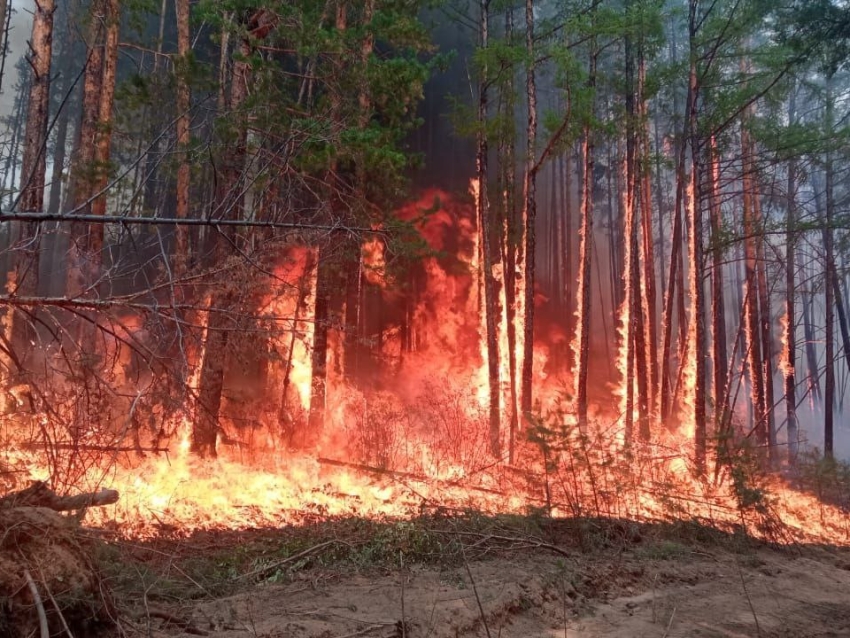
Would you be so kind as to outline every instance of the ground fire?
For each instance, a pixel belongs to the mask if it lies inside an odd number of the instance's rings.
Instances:
[[[572,0],[448,3],[413,0],[150,0],[0,0],[0,637],[174,634],[386,638],[612,634],[600,620],[614,619],[619,635],[844,635],[850,632],[850,609],[835,593],[850,575],[850,436],[844,400],[850,384],[850,152],[850,13],[846,2]],[[372,577],[385,605],[369,594],[338,604]]]
[[[587,426],[580,430],[570,409],[570,366],[554,364],[544,335],[535,348],[537,411],[502,448],[515,448],[514,459],[492,457],[488,442],[486,348],[481,317],[481,279],[474,202],[431,189],[398,213],[400,219],[413,220],[427,245],[410,294],[392,279],[392,249],[378,238],[362,245],[363,295],[374,301],[364,306],[356,341],[347,341],[343,330],[330,330],[325,419],[320,439],[307,450],[291,445],[299,428],[306,427],[310,402],[315,253],[305,246],[291,246],[267,278],[255,324],[265,326],[268,341],[250,340],[230,356],[240,372],[226,377],[216,458],[203,459],[190,452],[194,416],[191,398],[197,390],[208,312],[198,311],[200,338],[190,362],[186,398],[157,424],[145,394],[156,387],[125,355],[146,338],[140,318],[122,315],[108,331],[114,335],[111,375],[121,384],[125,411],[111,425],[66,444],[55,440],[59,465],[76,452],[75,467],[45,464],[42,446],[28,443],[38,430],[62,436],[47,413],[23,429],[27,412],[9,416],[4,466],[18,486],[30,480],[50,480],[58,469],[75,478],[67,488],[88,493],[106,486],[122,494],[119,503],[90,510],[87,521],[138,536],[219,528],[244,528],[292,523],[314,516],[358,515],[403,517],[440,509],[522,513],[542,508],[553,516],[599,515],[651,520],[685,517],[768,536],[779,532],[765,523],[775,516],[787,526],[788,539],[850,542],[850,527],[842,510],[796,490],[779,478],[764,479],[765,511],[743,507],[730,470],[720,464],[712,476],[695,473],[692,416],[684,402],[675,425],[654,424],[649,441],[627,439],[623,361],[613,378],[593,379],[606,390],[595,394]],[[348,342],[358,349],[358,381],[345,377],[342,367]],[[507,337],[502,312],[499,323],[500,353],[506,353]],[[511,373],[506,356],[499,367],[504,379]],[[502,403],[510,411],[510,393],[505,382]],[[248,365],[239,365],[239,356],[255,357]],[[621,325],[628,323],[628,306],[622,309]],[[259,362],[253,347],[267,347]],[[551,329],[541,320],[539,332]]]

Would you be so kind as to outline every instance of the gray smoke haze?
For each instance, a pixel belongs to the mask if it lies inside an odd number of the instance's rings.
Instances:
[[[18,80],[16,66],[21,56],[25,53],[28,40],[31,34],[32,20],[33,0],[12,0],[13,13],[11,19],[8,44],[8,53],[5,66],[2,86],[0,92],[0,116],[8,115],[11,110],[15,96],[14,87]]]

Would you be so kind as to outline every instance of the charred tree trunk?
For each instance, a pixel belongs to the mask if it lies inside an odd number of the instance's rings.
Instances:
[[[327,394],[327,369],[329,330],[331,322],[331,297],[333,292],[342,285],[339,262],[344,247],[337,237],[332,237],[321,246],[318,251],[313,350],[311,360],[311,392],[308,425],[308,429],[297,443],[301,446],[307,446],[317,441],[324,426]],[[330,215],[334,216],[340,213],[339,195],[339,183],[336,162],[333,162],[327,176],[329,190],[326,206]],[[330,119],[335,124],[341,120],[341,96],[333,89],[330,96]],[[342,33],[347,29],[347,7],[343,0],[336,5],[335,28]],[[344,62],[339,59],[338,63],[341,68]]]
[[[44,202],[51,65],[53,34],[53,17],[55,5],[53,0],[38,0],[35,8],[28,61],[31,71],[29,94],[21,171],[21,191],[19,207],[22,211],[41,212],[44,208]],[[28,297],[36,296],[38,290],[40,230],[38,222],[25,222],[20,225],[13,275],[14,281],[7,282],[7,293],[14,291],[17,296]],[[8,338],[14,338],[10,342],[21,348],[18,357],[25,358],[31,331],[28,324],[15,320],[23,317],[16,317],[10,322]]]
[[[499,360],[496,313],[498,306],[492,268],[493,258],[491,243],[490,212],[488,194],[488,141],[485,130],[488,109],[487,70],[486,65],[482,70],[482,77],[479,83],[477,155],[476,160],[478,185],[477,212],[479,233],[482,250],[482,262],[484,290],[483,300],[485,317],[489,392],[489,433],[490,451],[493,456],[499,457],[501,453],[500,429],[500,385]],[[479,5],[480,15],[480,45],[483,51],[489,46],[489,0],[482,0]]]
[[[211,294],[205,343],[198,384],[198,398],[191,436],[191,452],[202,457],[215,457],[224,377],[224,370],[227,357],[228,333],[233,327],[231,316],[235,302],[235,295],[229,282],[217,281]],[[239,58],[233,61],[229,109],[236,119],[237,133],[235,143],[223,164],[221,183],[216,194],[216,207],[223,219],[240,219],[243,215],[243,199],[240,184],[245,165],[246,146],[247,140],[246,115],[242,112],[250,80],[250,57],[253,51],[249,40],[243,37],[239,49]],[[235,239],[232,228],[218,228],[212,238],[212,254],[218,263],[226,262]]]
[[[686,179],[685,168],[686,159],[685,144],[679,144],[676,172],[676,188],[673,218],[670,264],[664,301],[662,320],[663,339],[660,378],[660,403],[662,419],[670,417],[674,408],[674,392],[672,359],[673,341],[673,324],[675,308],[679,306],[679,352],[681,357],[682,341],[682,305],[683,297],[682,248],[683,242],[682,215]],[[691,88],[689,83],[687,101],[689,105],[692,98],[690,94]],[[679,369],[682,363],[680,358]]]
[[[699,90],[697,67],[697,24],[698,0],[690,0],[689,15],[690,55],[688,121],[688,140],[690,145],[692,165],[689,186],[688,208],[690,225],[689,266],[690,270],[691,322],[691,342],[690,347],[693,369],[693,394],[695,458],[696,472],[700,475],[705,474],[707,439],[705,412],[705,362],[706,348],[703,277],[701,196],[700,183],[700,143],[698,129],[698,112]]]
[[[524,415],[529,419],[533,405],[533,379],[535,268],[536,183],[535,154],[537,126],[537,92],[535,79],[534,12],[534,0],[526,0],[525,7],[526,29],[526,54],[528,58],[526,73],[526,86],[528,106],[527,141],[527,152],[524,185],[524,213],[523,217],[525,241],[524,250],[525,267],[524,308],[523,330],[524,334],[521,382],[521,408]]]
[[[90,27],[86,44],[87,54],[83,85],[82,107],[72,159],[71,180],[67,200],[73,208],[73,212],[85,215],[92,214],[92,202],[98,180],[97,150],[100,139],[99,127],[101,96],[103,91],[104,71],[104,37],[102,4],[98,2],[91,6]],[[71,222],[66,275],[66,295],[71,298],[80,296],[87,288],[87,276],[94,270],[88,266],[93,248],[98,242],[91,237],[92,223]]]
[[[516,241],[517,229],[515,191],[515,130],[509,125],[505,131],[499,154],[501,164],[500,171],[502,186],[502,216],[499,231],[505,303],[504,316],[508,350],[509,398],[509,428],[508,441],[510,462],[514,461],[514,448],[517,431],[519,427],[519,386],[517,376],[517,346],[516,325],[517,281],[516,274],[517,260]],[[503,88],[503,111],[506,121],[513,122],[513,117],[515,100],[513,75],[509,73]],[[509,45],[513,39],[513,7],[507,6],[505,16],[505,40]]]
[[[787,172],[786,213],[786,264],[785,273],[786,277],[785,306],[786,319],[784,339],[785,343],[784,360],[784,387],[787,423],[788,464],[795,465],[798,452],[798,428],[796,410],[796,369],[795,314],[795,284],[796,266],[795,259],[797,247],[796,216],[797,166],[795,158],[788,161]],[[796,97],[797,89],[795,85],[791,91],[788,110],[789,126],[796,125]]]
[[[834,410],[835,384],[834,351],[834,314],[833,283],[836,278],[832,226],[834,215],[834,176],[833,155],[831,149],[827,149],[824,165],[826,212],[824,222],[824,238],[825,260],[824,278],[825,296],[825,364],[824,387],[824,454],[827,459],[834,458]],[[826,139],[832,140],[834,122],[834,104],[832,90],[833,77],[829,75],[826,80],[825,95],[825,125]]]
[[[116,80],[120,21],[119,0],[102,0],[103,19],[105,23],[105,38],[102,67],[102,76],[98,101],[98,115],[94,161],[95,179],[92,195],[91,214],[101,216],[106,215],[108,182],[109,178],[112,135],[112,114]],[[88,229],[88,243],[83,278],[86,286],[99,288],[102,284],[102,258],[104,239],[104,223],[90,223]]]
[[[577,319],[575,343],[575,386],[577,419],[579,428],[583,430],[587,427],[590,316],[591,302],[591,263],[593,232],[593,197],[594,145],[592,126],[593,101],[592,99],[587,124],[585,124],[581,153],[584,167],[582,177],[581,216],[577,305],[576,315]],[[588,87],[592,95],[595,94],[597,54],[595,40],[592,40],[588,72]]]
[[[759,189],[757,185],[757,176],[753,175],[754,192],[752,201],[755,225],[759,229],[755,238],[757,255],[756,268],[758,282],[759,304],[759,322],[762,358],[761,367],[764,389],[764,411],[768,442],[768,455],[771,466],[775,467],[778,462],[778,455],[775,420],[775,397],[773,379],[774,360],[772,328],[772,318],[770,292],[768,288],[766,270],[767,265],[764,247],[764,224],[762,219]]]
[[[31,75],[21,171],[21,191],[19,208],[24,211],[41,212],[43,207],[46,171],[47,136],[49,112],[50,81],[53,32],[53,15],[55,8],[53,0],[38,0],[34,14],[30,48],[31,54],[28,60],[31,71]],[[36,237],[37,229],[33,224],[23,229],[21,240],[28,241]],[[18,284],[20,288],[35,288],[21,279]],[[37,266],[29,276],[33,278],[37,277]]]
[[[709,139],[707,168],[709,177],[708,190],[712,239],[712,322],[713,344],[713,377],[715,412],[715,425],[720,447],[727,444],[729,420],[728,416],[728,397],[726,393],[728,363],[723,274],[723,265],[724,257],[721,245],[722,217],[720,206],[720,160],[715,137]]]
[[[191,94],[189,83],[191,43],[190,18],[190,0],[175,0],[177,31],[178,62],[175,66],[175,75],[177,83],[177,106],[176,139],[179,155],[176,183],[176,195],[175,216],[179,219],[185,219],[189,217],[190,195],[190,177],[191,171],[189,155],[190,133],[190,117]],[[173,276],[179,282],[185,275],[190,257],[189,250],[189,229],[185,226],[176,226],[175,231],[175,241],[172,260]]]
[[[805,285],[803,293],[801,296],[802,306],[802,313],[804,332],[805,352],[806,358],[808,391],[813,402],[821,403],[822,397],[822,393],[820,385],[819,369],[815,347],[816,341],[814,331],[812,300],[813,293],[810,285]]]
[[[757,228],[753,208],[754,189],[752,184],[753,170],[750,139],[746,117],[741,126],[742,164],[743,202],[743,221],[745,237],[746,270],[746,322],[745,331],[748,354],[748,369],[751,381],[752,403],[754,414],[754,431],[757,444],[761,447],[768,447],[768,439],[762,353],[762,341],[760,337],[759,279],[757,274],[758,258],[756,239]]]
[[[638,65],[637,104],[639,120],[639,143],[638,174],[641,202],[641,218],[643,271],[642,276],[643,294],[641,298],[641,306],[643,321],[643,348],[645,364],[647,369],[645,378],[647,414],[641,429],[641,435],[644,440],[650,440],[650,420],[653,414],[657,414],[656,406],[658,391],[658,358],[656,302],[655,252],[652,217],[651,169],[650,162],[651,151],[650,142],[648,109],[646,99],[646,67],[643,38],[638,47]]]
[[[10,0],[0,0],[0,91],[2,91],[6,58],[8,50],[7,41],[9,26],[9,19],[11,15],[11,11],[9,11]]]

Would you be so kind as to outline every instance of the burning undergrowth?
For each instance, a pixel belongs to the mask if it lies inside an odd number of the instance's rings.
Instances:
[[[193,293],[194,303],[164,324],[161,309],[100,315],[96,361],[55,342],[37,351],[42,377],[21,380],[19,392],[8,394],[0,427],[0,477],[6,490],[24,487],[30,479],[48,480],[58,492],[90,492],[105,486],[121,491],[118,504],[88,510],[87,521],[127,536],[184,535],[199,530],[269,527],[334,516],[409,518],[430,511],[541,514],[557,517],[603,516],[636,520],[693,520],[774,540],[815,540],[850,544],[850,526],[843,510],[793,490],[762,473],[744,441],[727,450],[718,470],[696,479],[687,427],[657,427],[649,441],[627,441],[613,395],[596,401],[586,428],[578,428],[569,394],[573,381],[547,347],[564,341],[563,331],[540,323],[535,353],[537,416],[521,419],[513,441],[506,426],[500,448],[514,453],[494,456],[488,420],[488,381],[481,312],[480,257],[472,206],[435,191],[398,213],[398,219],[417,229],[420,243],[407,245],[378,234],[361,248],[362,276],[352,290],[362,311],[348,324],[347,299],[329,311],[326,376],[317,387],[314,373],[318,251],[305,240],[276,246],[249,264],[226,264],[215,271],[230,306],[212,309],[209,289]],[[221,395],[215,437],[217,456],[204,458],[190,450],[198,421],[208,416],[200,385],[214,315],[228,338],[221,370]],[[507,381],[512,365],[500,361],[504,422],[517,404]],[[324,395],[322,428],[311,430],[312,394],[320,387]],[[501,296],[499,344],[507,346],[505,295]]]

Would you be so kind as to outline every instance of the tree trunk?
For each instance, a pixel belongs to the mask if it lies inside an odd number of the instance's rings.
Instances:
[[[796,462],[798,451],[798,428],[796,410],[796,353],[795,330],[795,261],[797,240],[796,227],[797,160],[792,158],[788,163],[787,172],[786,215],[786,254],[785,329],[784,338],[785,344],[784,359],[784,385],[787,425],[788,463],[793,466]],[[796,125],[796,98],[797,88],[795,84],[791,90],[788,111],[789,126]]]
[[[204,350],[199,379],[198,398],[192,431],[191,452],[203,457],[215,457],[225,365],[227,358],[228,333],[234,326],[227,313],[232,312],[235,301],[233,293],[227,281],[215,282],[211,298]],[[247,116],[241,112],[246,100],[250,77],[250,57],[253,51],[249,40],[243,37],[239,50],[239,57],[233,64],[229,109],[235,118],[238,132],[232,149],[224,162],[222,179],[216,195],[216,207],[223,219],[241,219],[243,215],[243,198],[240,184],[245,166],[247,135]],[[232,228],[218,229],[211,239],[213,246],[212,254],[218,264],[226,261],[235,238]]]
[[[826,209],[824,232],[825,266],[824,275],[825,299],[825,336],[824,421],[824,456],[829,459],[834,458],[834,408],[835,382],[834,353],[834,314],[833,283],[836,279],[832,226],[834,214],[834,171],[832,151],[828,147],[825,160],[825,187]],[[832,74],[826,77],[825,98],[825,131],[827,140],[832,140],[834,123],[833,81]]]
[[[755,221],[753,198],[754,192],[752,182],[753,178],[752,149],[746,116],[741,124],[743,209],[743,220],[745,239],[746,267],[746,322],[745,331],[748,354],[748,368],[751,382],[752,402],[754,413],[754,431],[757,444],[761,447],[768,447],[767,420],[765,410],[765,398],[762,351],[762,341],[760,337],[759,279],[757,275],[758,257],[755,237],[758,230]]]
[[[515,197],[515,131],[513,126],[508,126],[499,152],[502,189],[502,218],[499,231],[505,303],[504,313],[505,329],[507,336],[507,351],[509,383],[509,424],[508,445],[509,463],[514,461],[514,446],[519,423],[519,406],[517,370],[517,347],[516,324],[517,283],[516,272],[517,265],[516,232],[517,228]],[[513,121],[514,105],[515,99],[513,74],[508,74],[503,91],[503,114],[509,122]],[[510,44],[513,39],[513,7],[507,6],[505,14],[505,41]]]
[[[697,475],[705,475],[707,439],[705,412],[705,363],[706,345],[704,317],[703,261],[700,177],[701,160],[699,151],[698,112],[699,88],[697,70],[697,13],[699,0],[690,0],[689,13],[690,54],[688,124],[692,163],[687,205],[690,223],[689,262],[690,276],[691,318],[691,341],[690,346],[693,383],[692,397],[694,416],[695,464]]]
[[[31,74],[21,170],[21,191],[19,207],[21,211],[40,212],[44,211],[44,202],[51,65],[53,33],[53,16],[55,9],[54,0],[39,0],[35,8],[30,46],[29,63]],[[15,254],[13,280],[8,282],[7,291],[14,286],[16,296],[33,297],[38,293],[40,226],[37,222],[25,222],[20,224],[17,250]],[[20,348],[18,355],[21,360],[26,360],[32,338],[31,323],[15,320],[23,318],[12,313],[9,317],[7,337],[11,343]]]
[[[103,32],[99,17],[100,2],[91,6],[90,26],[86,44],[87,56],[84,76],[82,106],[72,159],[71,177],[67,201],[73,206],[73,212],[85,215],[92,213],[91,202],[97,180],[96,150],[99,139],[98,129],[100,101],[103,85],[104,48],[101,40]],[[66,295],[71,298],[80,296],[87,287],[87,274],[91,271],[86,262],[91,259],[92,242],[90,234],[93,226],[85,222],[71,222],[70,229],[68,256],[66,270]]]
[[[177,43],[179,59],[175,65],[175,74],[177,85],[177,105],[176,138],[179,154],[176,182],[176,195],[175,216],[179,219],[185,219],[189,217],[190,195],[190,164],[189,155],[190,133],[190,115],[191,95],[189,83],[191,39],[190,24],[190,0],[175,0],[175,6],[177,26]],[[179,282],[185,275],[190,257],[189,250],[189,229],[185,226],[176,226],[175,231],[175,242],[172,261],[173,275]]]
[[[729,399],[726,394],[728,362],[723,273],[724,254],[721,246],[722,216],[720,205],[720,159],[715,136],[709,139],[708,154],[708,173],[709,177],[708,190],[712,239],[712,322],[713,344],[713,377],[716,432],[719,438],[718,445],[726,446],[728,436],[727,427],[729,423],[728,404]]]
[[[578,425],[583,432],[587,425],[588,401],[589,339],[590,329],[591,289],[591,252],[593,237],[593,188],[594,154],[595,147],[591,122],[593,118],[593,98],[591,98],[590,112],[584,130],[581,151],[584,166],[582,183],[580,240],[579,249],[577,307],[576,314],[577,320],[574,352],[576,409]],[[595,93],[597,52],[595,38],[591,43],[588,73],[588,87],[592,97]]]
[[[493,258],[491,243],[490,211],[488,195],[488,141],[485,130],[488,106],[487,78],[487,68],[485,64],[479,84],[477,152],[476,159],[478,186],[478,195],[476,200],[479,238],[482,248],[482,262],[484,289],[483,303],[485,316],[489,397],[489,433],[490,451],[493,456],[498,458],[501,453],[500,430],[500,380],[497,323],[498,302],[492,268]],[[479,5],[480,17],[480,48],[485,51],[489,45],[489,0],[481,0]]]
[[[311,392],[308,425],[308,429],[297,443],[301,446],[309,446],[317,441],[324,425],[327,393],[327,360],[328,340],[331,317],[331,294],[342,285],[339,264],[333,262],[338,259],[342,246],[337,237],[332,237],[318,249],[316,296],[314,315],[314,337],[311,361]],[[329,99],[330,103],[330,121],[335,125],[341,120],[341,96],[332,89]],[[341,33],[347,29],[347,8],[345,2],[341,0],[336,6],[335,29]],[[331,186],[328,195],[327,207],[332,216],[340,211],[337,189]],[[337,172],[335,162],[328,172],[328,184],[331,184]],[[342,67],[343,61],[337,62]]]
[[[7,39],[9,27],[9,18],[12,12],[9,9],[10,0],[0,0],[0,91],[2,91],[4,72],[8,49],[7,43]]]
[[[660,403],[662,420],[670,417],[675,406],[674,395],[676,386],[672,383],[674,371],[672,364],[673,337],[672,333],[675,308],[678,306],[679,348],[679,370],[682,366],[682,353],[684,338],[682,333],[683,321],[684,282],[683,277],[683,246],[682,211],[686,188],[686,162],[685,143],[678,145],[678,155],[676,169],[676,189],[674,207],[670,262],[662,316],[663,339],[660,378]],[[689,82],[687,104],[692,100],[690,83]]]
[[[755,225],[758,230],[755,238],[757,259],[756,264],[759,298],[759,319],[762,357],[761,368],[764,381],[764,411],[768,442],[768,455],[771,466],[776,467],[778,460],[778,455],[775,420],[775,397],[773,379],[773,360],[774,362],[770,293],[767,283],[764,243],[764,224],[762,219],[759,189],[757,185],[757,175],[753,175],[753,181],[754,189],[752,202]]]
[[[651,170],[650,160],[651,154],[648,109],[645,95],[646,67],[642,40],[638,49],[638,110],[641,122],[639,172],[641,202],[643,274],[643,285],[644,293],[641,298],[644,328],[645,362],[648,369],[646,376],[648,414],[641,433],[645,440],[649,439],[650,417],[657,413],[658,379],[658,348],[657,337],[655,255],[652,215]]]
[[[527,141],[527,151],[524,187],[524,232],[525,236],[524,255],[525,263],[523,341],[523,353],[521,383],[521,409],[526,418],[530,417],[533,404],[533,377],[535,270],[536,185],[535,156],[537,121],[537,94],[535,78],[534,15],[534,0],[526,0],[525,6],[526,28],[526,54],[528,59],[526,71],[526,86],[528,106]]]
[[[54,0],[37,0],[35,8],[30,46],[31,54],[28,61],[31,71],[28,106],[21,172],[21,192],[19,208],[24,211],[39,212],[43,211],[46,171],[47,137],[49,113],[49,102],[53,28]],[[35,237],[36,227],[25,228],[24,237]],[[32,276],[37,276],[37,269],[33,270]]]

